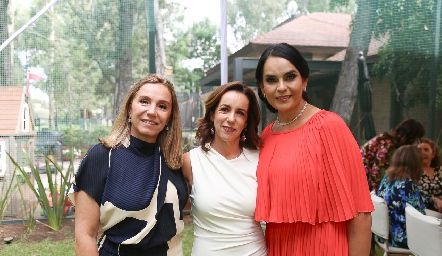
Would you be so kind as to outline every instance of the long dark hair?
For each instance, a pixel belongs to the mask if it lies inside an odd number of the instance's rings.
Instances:
[[[286,43],[280,43],[269,47],[263,52],[260,58],[256,69],[255,76],[258,86],[258,95],[261,100],[266,104],[267,109],[273,113],[276,113],[277,111],[274,107],[270,105],[261,90],[261,87],[263,83],[263,71],[264,65],[267,59],[271,56],[280,57],[285,59],[291,62],[298,70],[301,76],[304,81],[309,78],[309,68],[307,62],[296,48]],[[302,92],[302,97],[306,102],[310,103],[306,90]]]
[[[397,125],[393,130],[388,132],[384,132],[382,135],[377,138],[377,142],[386,138],[390,138],[395,148],[398,148],[404,145],[411,145],[417,140],[421,138],[425,135],[425,129],[421,123],[414,119],[406,119]]]
[[[245,130],[246,141],[240,141],[240,146],[250,149],[259,149],[260,139],[258,133],[258,127],[261,117],[259,106],[255,93],[251,88],[237,81],[227,83],[216,88],[209,96],[205,102],[205,115],[201,118],[197,120],[197,128],[196,139],[199,140],[201,146],[204,151],[209,151],[205,144],[210,142],[214,139],[214,135],[210,132],[213,125],[213,123],[210,118],[211,114],[214,113],[223,95],[229,91],[236,91],[244,94],[249,100],[247,124]]]

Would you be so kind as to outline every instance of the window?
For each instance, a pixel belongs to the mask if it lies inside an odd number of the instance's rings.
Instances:
[[[22,131],[25,132],[29,132],[29,107],[27,103],[24,103],[23,110],[22,120],[23,124]]]

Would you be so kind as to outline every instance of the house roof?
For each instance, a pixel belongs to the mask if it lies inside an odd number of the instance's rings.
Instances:
[[[347,14],[316,12],[309,15],[300,16],[251,41],[252,44],[274,44],[282,42],[288,43],[298,48],[320,47],[323,48],[346,48],[348,44],[350,32],[349,28],[351,21],[351,15]]]
[[[11,135],[15,134],[18,130],[18,121],[20,114],[21,105],[25,100],[26,87],[18,86],[0,86],[0,135]]]
[[[312,55],[311,60],[307,59],[308,62],[322,61],[339,63],[344,60],[346,52],[350,39],[352,17],[350,14],[334,13],[316,12],[306,15],[295,17],[284,22],[280,25],[269,32],[252,40],[245,46],[236,52],[228,56],[229,69],[228,80],[233,79],[234,65],[234,59],[239,57],[244,58],[258,59],[264,50],[268,47],[277,43],[285,42],[296,47],[305,56]],[[200,85],[217,85],[220,81],[220,65],[218,64],[207,71],[205,77],[200,80]],[[379,47],[386,42],[386,38],[378,40],[372,38],[367,56],[367,62],[372,62],[376,60]],[[244,72],[244,78],[253,76],[254,70],[249,70]]]
[[[294,46],[302,53],[308,53],[327,54],[332,55],[347,48],[349,42],[351,18],[351,14],[316,12],[308,15],[299,16],[285,22],[267,33],[252,40],[245,46],[230,56],[235,57],[259,57],[262,52],[269,46],[278,43],[284,42]]]

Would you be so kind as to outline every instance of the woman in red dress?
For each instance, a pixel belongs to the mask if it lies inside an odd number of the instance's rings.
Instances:
[[[266,222],[266,239],[269,255],[369,255],[371,240],[371,216],[370,212],[374,210],[369,193],[363,164],[357,143],[344,121],[337,114],[311,106],[306,93],[309,70],[307,63],[297,49],[283,42],[267,48],[261,56],[256,71],[256,78],[259,86],[258,95],[270,111],[278,114],[276,120],[267,126],[262,133],[261,138],[262,145],[257,171],[258,189],[255,219]]]

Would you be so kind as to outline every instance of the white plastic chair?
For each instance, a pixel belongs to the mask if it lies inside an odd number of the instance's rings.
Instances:
[[[389,232],[389,224],[388,207],[384,199],[376,195],[374,191],[371,192],[371,197],[375,210],[371,213],[372,217],[372,222],[371,231],[376,235],[385,239],[385,243],[381,243],[377,241],[373,236],[373,238],[377,246],[381,248],[384,252],[384,256],[391,254],[402,255],[410,255],[411,251],[407,249],[389,246],[388,244]]]
[[[442,213],[432,210],[428,209],[425,209],[426,214],[427,216],[431,216],[435,217],[439,219],[442,219]]]
[[[442,223],[441,219],[432,216],[428,216],[424,215],[417,210],[411,205],[407,204],[405,211],[406,215],[406,224],[407,228],[408,244],[409,248],[414,255],[423,256],[442,256]]]

